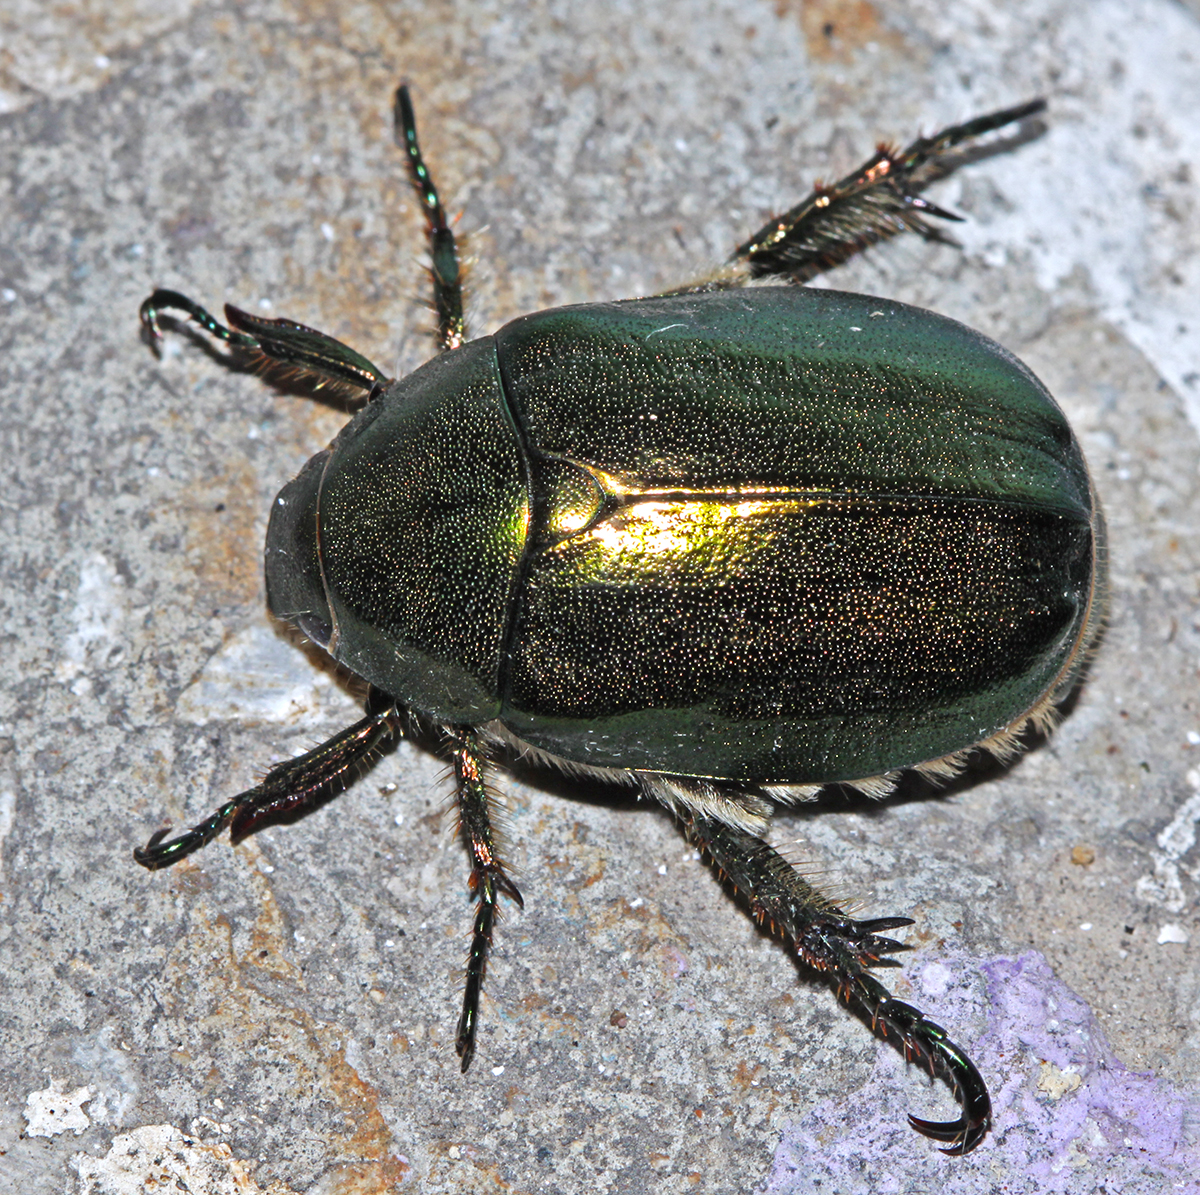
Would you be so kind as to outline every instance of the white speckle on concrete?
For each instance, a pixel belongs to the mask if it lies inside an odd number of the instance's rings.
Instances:
[[[145,1126],[115,1137],[107,1154],[99,1159],[81,1152],[74,1155],[70,1164],[80,1178],[79,1195],[141,1195],[148,1190],[204,1191],[206,1195],[264,1195],[267,1190],[254,1181],[247,1164],[235,1158],[228,1144],[204,1142],[184,1134],[170,1124]],[[293,1195],[293,1189],[275,1181],[269,1188],[271,1195]]]
[[[5,839],[12,829],[14,822],[16,798],[13,789],[5,788],[0,791],[0,846],[2,846]],[[3,874],[3,856],[0,852],[0,874]]]
[[[111,666],[125,649],[118,635],[124,618],[125,584],[113,565],[104,555],[97,553],[88,557],[81,566],[75,603],[70,616],[75,628],[62,642],[62,657],[56,669],[56,679],[63,683],[69,683],[81,675],[90,661],[99,666]]]
[[[922,970],[922,986],[932,999],[938,998],[945,994],[949,987],[952,977],[951,970],[941,963],[933,963]]]
[[[1002,192],[1021,195],[1020,206],[988,223],[966,224],[961,239],[971,253],[985,253],[991,244],[1017,244],[1016,226],[1034,217],[1037,223],[1035,265],[1040,285],[1050,293],[1077,270],[1085,272],[1108,318],[1130,338],[1182,398],[1192,425],[1200,432],[1200,376],[1196,348],[1200,325],[1200,258],[1187,216],[1178,215],[1179,200],[1190,203],[1189,165],[1200,161],[1200,127],[1191,116],[1200,105],[1200,75],[1194,57],[1200,44],[1196,19],[1179,4],[1157,4],[1151,9],[1132,9],[1125,0],[1102,0],[1062,10],[1059,45],[1087,46],[1099,58],[1108,46],[1121,68],[1089,92],[1084,119],[1073,119],[1078,102],[1053,94],[1048,136],[996,165],[994,180]],[[1064,186],[1065,178],[1087,177],[1087,189]]]
[[[180,695],[175,714],[180,720],[203,726],[213,721],[229,720],[274,723],[315,722],[328,705],[332,682],[327,674],[313,667],[300,650],[273,632],[268,624],[255,625],[230,639],[207,663],[195,681]]]
[[[1179,860],[1195,845],[1197,837],[1197,824],[1200,820],[1200,771],[1194,769],[1187,772],[1187,779],[1195,791],[1179,808],[1175,815],[1157,836],[1158,850],[1151,852],[1154,868],[1153,872],[1142,876],[1134,886],[1139,898],[1159,905],[1171,912],[1181,912],[1187,902],[1180,872]]]
[[[92,1098],[91,1089],[85,1086],[79,1087],[70,1092],[63,1092],[61,1082],[51,1079],[49,1087],[29,1094],[26,1100],[25,1118],[28,1126],[26,1136],[52,1138],[66,1132],[72,1132],[79,1135],[91,1125],[90,1119],[81,1106]]]

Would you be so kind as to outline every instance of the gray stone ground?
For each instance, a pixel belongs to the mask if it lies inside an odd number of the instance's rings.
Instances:
[[[0,1192],[674,1192],[1100,1190],[1124,1147],[1123,1191],[1194,1190],[1199,1063],[1200,541],[1200,210],[1200,22],[1194,5],[1047,0],[989,3],[710,0],[348,3],[133,1],[102,6],[12,0],[0,15],[0,364],[3,444],[0,741]],[[499,929],[476,1067],[461,1077],[452,1046],[469,914],[463,856],[446,826],[444,765],[407,745],[323,812],[151,876],[130,855],[160,824],[192,822],[276,760],[303,749],[357,716],[346,685],[269,623],[258,553],[272,494],[342,423],[336,411],[275,392],[176,334],[158,361],[138,336],[136,306],[156,283],[314,324],[402,371],[428,355],[418,216],[389,137],[391,89],[411,79],[429,157],[473,250],[472,324],[477,333],[539,306],[651,292],[693,273],[810,185],[853,166],[880,136],[902,137],[1042,93],[1053,105],[1044,138],[963,171],[933,195],[966,216],[961,251],[914,241],[879,249],[829,281],[934,308],[988,332],[1027,360],[1062,401],[1088,452],[1112,532],[1112,619],[1090,677],[1058,735],[1007,770],[983,767],[942,795],[911,787],[879,807],[840,795],[778,819],[775,836],[869,915],[913,914],[912,951],[891,978],[900,995],[945,958],[963,969],[967,1005],[920,999],[968,1047],[989,1030],[983,975],[1032,950],[1081,998],[1103,1069],[1147,1072],[1138,1091],[1181,1114],[1120,1144],[1094,1113],[1039,1136],[1034,1115],[1064,1110],[1095,1075],[1025,1049],[991,1063],[1011,1078],[995,1134],[968,1160],[944,1160],[902,1123],[952,1106],[755,930],[660,812],[562,782],[501,782],[509,804],[509,852],[528,902]],[[780,1169],[797,1126],[820,1123],[818,1147]],[[841,1163],[870,1121],[893,1135]],[[1004,1151],[1023,1132],[1025,1164]]]

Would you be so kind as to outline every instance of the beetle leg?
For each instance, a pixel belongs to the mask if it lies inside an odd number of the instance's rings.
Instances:
[[[465,1073],[474,1057],[480,998],[500,893],[508,896],[523,908],[523,898],[514,883],[509,879],[497,854],[491,819],[490,798],[483,776],[482,756],[474,736],[465,731],[451,735],[461,833],[473,861],[469,885],[477,901],[461,1015],[457,1031],[456,1048],[461,1060],[461,1069]]]
[[[968,1153],[984,1138],[991,1124],[991,1101],[985,1083],[967,1054],[937,1025],[913,1007],[895,999],[867,969],[902,946],[880,933],[911,924],[911,919],[898,917],[859,921],[849,917],[830,900],[806,882],[774,848],[753,834],[688,810],[675,807],[689,834],[746,900],[755,919],[786,939],[804,963],[832,977],[841,998],[864,1009],[876,1031],[896,1033],[907,1059],[917,1058],[934,1075],[946,1079],[963,1110],[959,1120],[939,1123],[908,1116],[911,1127],[933,1139],[951,1143],[945,1154]]]
[[[260,318],[226,303],[224,312],[232,328],[223,325],[205,309],[179,292],[158,288],[141,306],[139,315],[150,339],[156,343],[163,338],[158,318],[165,308],[183,311],[213,337],[267,364],[292,370],[298,377],[313,376],[317,389],[328,383],[374,393],[390,384],[390,380],[370,361],[343,343],[321,332],[291,320]]]
[[[735,250],[725,267],[711,277],[666,293],[694,293],[733,288],[766,276],[802,284],[872,245],[903,232],[912,230],[928,240],[946,239],[940,229],[928,222],[928,217],[957,221],[962,218],[920,197],[919,190],[970,161],[1029,139],[1037,132],[1020,130],[1012,137],[986,149],[952,154],[953,149],[979,136],[1040,114],[1046,107],[1046,100],[1038,99],[947,128],[929,138],[918,138],[901,151],[883,143],[863,165],[830,187],[817,182],[812,193],[794,207],[769,222]]]
[[[364,718],[311,751],[274,767],[258,785],[230,799],[203,821],[176,838],[163,842],[168,830],[156,831],[145,847],[134,850],[134,859],[150,870],[166,867],[207,844],[229,824],[234,844],[268,821],[274,822],[318,806],[343,791],[380,752],[401,737],[400,713],[394,701],[372,688],[368,701],[368,712]]]
[[[394,107],[394,132],[396,143],[407,155],[412,182],[424,209],[427,221],[431,264],[430,272],[434,290],[434,301],[438,322],[437,340],[442,351],[459,348],[465,340],[465,325],[463,317],[460,262],[455,237],[448,224],[435,184],[422,156],[418,142],[414,112],[407,84],[397,89]]]

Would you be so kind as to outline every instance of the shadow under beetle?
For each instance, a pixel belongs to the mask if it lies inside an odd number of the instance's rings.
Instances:
[[[474,1052],[480,994],[500,896],[523,903],[495,850],[484,767],[487,758],[525,752],[564,769],[631,786],[662,802],[762,922],[952,1090],[963,1111],[955,1122],[909,1121],[953,1155],[973,1150],[991,1126],[990,1095],[974,1064],[937,1023],[892,996],[869,969],[901,946],[883,934],[913,922],[901,916],[856,921],[810,884],[762,838],[772,802],[796,802],[837,781],[880,796],[904,768],[945,779],[975,746],[1006,757],[1028,723],[1045,727],[1077,678],[1099,623],[1103,526],[1081,452],[1059,408],[1030,370],[992,341],[956,322],[900,303],[795,285],[904,229],[937,239],[929,218],[958,219],[918,193],[970,157],[966,142],[1042,112],[1043,100],[985,115],[895,151],[884,145],[857,171],[768,223],[711,276],[654,298],[544,310],[466,343],[457,246],[419,148],[408,89],[396,93],[396,129],[427,219],[440,356],[398,381],[331,337],[286,319],[262,319],[227,305],[228,327],[180,293],[157,289],[140,310],[152,341],[165,308],[183,312],[214,337],[268,365],[289,367],[309,382],[366,392],[366,407],[277,496],[266,541],[269,606],[370,684],[365,718],[314,750],[281,765],[177,839],[158,832],[134,857],[149,869],[171,865],[230,826],[233,839],[328,800],[406,732],[441,740],[452,763],[476,909],[456,1048],[466,1071]]]

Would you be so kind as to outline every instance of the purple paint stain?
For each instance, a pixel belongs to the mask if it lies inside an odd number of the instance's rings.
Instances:
[[[906,1110],[930,1119],[954,1118],[943,1083],[923,1097],[913,1067],[907,1081],[897,1081],[904,1064],[896,1051],[879,1050],[871,1080],[859,1092],[820,1105],[786,1129],[759,1195],[887,1195],[974,1193],[1081,1195],[1165,1195],[1170,1192],[1200,1195],[1200,1097],[1185,1094],[1152,1074],[1129,1071],[1116,1057],[1088,1005],[1056,978],[1042,954],[1031,951],[1015,959],[999,958],[982,963],[963,958],[936,961],[911,972],[915,992],[903,995],[945,1025],[962,1026],[954,1035],[975,1061],[991,1090],[995,1126],[981,1146],[966,1158],[946,1158],[905,1124]],[[939,1101],[940,1111],[928,1111],[932,1099]]]

